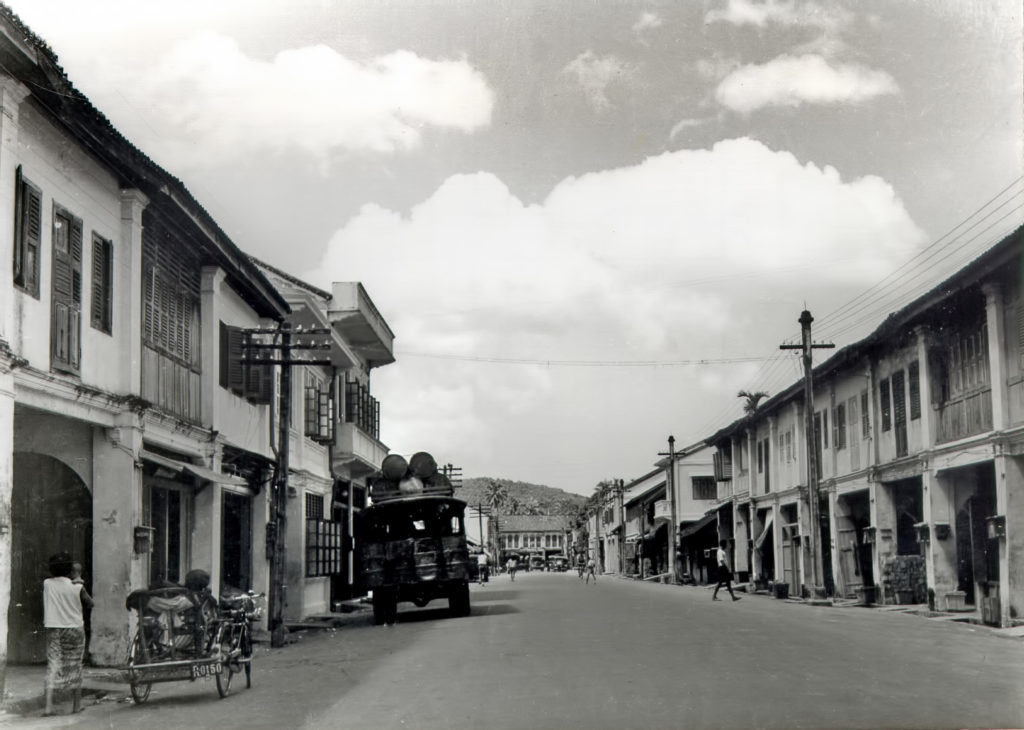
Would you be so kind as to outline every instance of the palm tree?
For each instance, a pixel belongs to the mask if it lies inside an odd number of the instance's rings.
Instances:
[[[508,491],[505,485],[498,481],[491,481],[484,491],[484,499],[491,508],[493,514],[500,507],[505,506],[509,499]]]
[[[745,415],[753,415],[759,406],[761,400],[769,396],[768,392],[762,391],[750,392],[745,390],[741,390],[737,393],[737,397],[747,399],[743,406]]]

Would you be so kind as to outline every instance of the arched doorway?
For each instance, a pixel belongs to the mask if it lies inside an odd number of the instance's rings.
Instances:
[[[66,551],[83,564],[83,573],[88,589],[92,573],[92,496],[78,475],[67,465],[53,457],[32,453],[15,452],[13,462],[12,524],[12,570],[11,599],[8,617],[8,658],[11,663],[34,663],[46,661],[43,619],[42,581],[49,576],[48,558],[57,552]]]

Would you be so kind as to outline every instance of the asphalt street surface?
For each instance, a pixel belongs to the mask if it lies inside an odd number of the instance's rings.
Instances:
[[[280,650],[258,649],[251,690],[238,677],[230,697],[219,700],[212,680],[155,685],[150,701],[135,707],[116,692],[74,717],[24,719],[25,727],[142,728],[485,728],[489,730],[567,728],[904,728],[1024,728],[1024,641],[996,636],[989,629],[866,608],[816,607],[758,596],[712,602],[709,589],[643,583],[608,577],[586,586],[574,573],[520,573],[514,583],[503,575],[472,591],[472,616],[449,619],[444,600],[420,609],[401,603],[397,625],[375,627],[368,612],[349,615],[339,630],[299,632],[294,643]]]

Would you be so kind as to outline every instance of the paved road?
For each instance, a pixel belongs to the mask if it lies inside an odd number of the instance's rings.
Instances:
[[[30,721],[34,726],[202,728],[485,728],[489,730],[565,728],[758,728],[1024,727],[1024,642],[998,637],[987,629],[862,608],[813,607],[756,596],[713,603],[707,589],[663,586],[603,577],[597,585],[583,585],[574,574],[520,574],[514,584],[504,575],[473,591],[473,612],[469,618],[449,619],[443,602],[419,610],[404,603],[396,627],[375,627],[367,615],[354,616],[337,632],[305,632],[294,645],[258,656],[253,688],[219,701],[212,683],[158,685],[150,702],[140,707],[110,701],[93,706],[76,718]]]

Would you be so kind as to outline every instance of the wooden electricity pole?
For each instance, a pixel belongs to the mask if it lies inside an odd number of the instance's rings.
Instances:
[[[285,565],[292,382],[291,371],[293,366],[331,366],[330,360],[293,356],[298,353],[330,349],[330,344],[322,341],[323,336],[331,334],[329,329],[312,328],[291,330],[289,323],[285,322],[276,329],[249,329],[244,331],[243,355],[241,360],[244,365],[276,365],[281,366],[277,457],[271,489],[271,514],[266,529],[266,551],[270,566],[270,582],[268,598],[268,626],[271,636],[271,647],[278,648],[284,646],[285,636],[283,613],[285,599],[286,563]],[[304,335],[311,337],[310,342],[292,341],[293,334],[300,337]]]
[[[814,426],[813,395],[813,376],[812,353],[814,349],[830,349],[836,346],[832,343],[813,343],[811,336],[811,325],[813,318],[809,310],[803,310],[798,321],[801,325],[802,341],[800,345],[781,345],[780,349],[801,349],[804,371],[804,423],[807,457],[809,504],[811,527],[811,557],[814,597],[821,597],[824,592],[823,586],[820,542],[819,493],[819,468],[816,451],[817,437]]]
[[[668,532],[668,557],[670,576],[670,583],[674,584],[678,583],[676,565],[676,537],[677,529],[675,487],[675,473],[674,468],[675,454],[674,447],[675,439],[671,434],[668,438],[669,449],[668,453],[659,452],[659,456],[669,456],[669,467],[666,481],[671,520]]]

